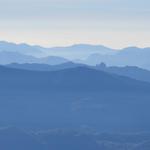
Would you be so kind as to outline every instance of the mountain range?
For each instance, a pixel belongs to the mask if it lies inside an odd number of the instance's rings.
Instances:
[[[1,52],[0,53],[0,64],[6,65],[4,64],[18,63],[22,64],[23,63],[39,63],[46,64],[55,65],[64,63],[70,61],[62,57],[54,56],[41,57],[39,58],[33,56],[22,54],[17,52],[13,52],[3,51]]]
[[[140,81],[126,77],[89,68],[83,66],[55,71],[33,71],[10,68],[1,65],[0,70],[1,79],[0,77],[0,125],[5,126],[9,125],[23,127],[35,128],[59,127],[72,128],[79,127],[83,125],[90,126],[99,130],[100,131],[106,131],[110,132],[114,131],[142,131],[149,130],[149,104],[150,104],[149,100],[150,84],[147,82]]]
[[[41,86],[43,85],[43,89],[47,88],[47,90],[57,91],[61,90],[62,91],[70,91],[70,90],[75,92],[78,91],[107,91],[120,90],[126,91],[131,90],[136,91],[136,89],[142,91],[140,92],[147,90],[145,89],[149,89],[149,84],[126,77],[113,74],[110,74],[102,71],[98,71],[94,69],[91,69],[87,67],[78,67],[48,72],[43,72],[14,69],[9,68],[2,66],[1,67],[0,71],[1,75],[1,79],[0,80],[2,85],[8,89],[13,86],[12,82],[13,84],[14,82],[14,89],[19,87],[20,91],[21,89],[21,85],[24,86],[24,81],[28,81],[30,83],[26,84],[27,88],[26,90],[29,88],[35,88],[39,88],[39,90],[42,90]],[[22,81],[21,78],[25,78]],[[10,72],[11,76],[8,74]],[[23,86],[23,90],[25,90],[24,88]]]
[[[17,44],[9,42],[4,41],[0,41],[0,52],[4,51],[7,52],[16,52],[22,54],[34,56],[42,56],[43,54],[41,50],[40,49],[40,48],[29,45],[24,43],[20,44]]]
[[[140,67],[146,69],[150,69],[150,63],[149,59],[150,55],[150,48],[126,47],[128,48],[120,49],[113,49],[105,47],[106,46],[97,45],[79,44],[71,46],[65,47],[58,47],[46,48],[39,46],[33,46],[25,44],[17,44],[5,42],[0,42],[0,64],[19,63],[44,63],[54,65],[62,63],[69,61],[86,64],[89,65],[94,65],[99,64],[103,62],[110,66],[135,66]],[[54,57],[56,58],[56,64]]]
[[[99,70],[113,74],[114,74],[121,76],[125,76],[134,79],[147,82],[150,82],[150,71],[145,69],[140,68],[135,66],[126,66],[122,67],[112,66],[108,66],[104,63],[98,64],[95,66],[90,66],[83,64],[74,63],[70,61],[65,63],[54,65],[43,64],[33,63],[25,63],[23,64],[13,63],[5,65],[6,67],[20,69],[35,71],[57,71],[65,69],[80,67],[85,67],[93,69]]]
[[[95,66],[94,68],[98,70],[101,70],[106,72],[113,73],[118,75],[125,76],[138,80],[149,82],[150,82],[150,71],[145,69],[140,68],[135,66],[127,66],[123,67],[111,66],[107,66],[103,63],[100,64]]]
[[[79,44],[66,47],[57,47],[47,48],[39,46],[34,45],[34,46],[23,43],[24,44],[18,44],[2,41],[0,43],[0,53],[1,51],[12,52],[17,52],[26,55],[30,55],[36,57],[56,56],[63,57],[70,59],[80,59],[85,58],[94,53],[105,54],[110,54],[115,52],[114,50],[100,45],[95,45],[83,44]]]
[[[109,65],[110,66],[136,66],[147,69],[150,69],[150,64],[149,60],[150,54],[150,48],[141,48],[133,47],[129,47],[118,51],[113,55],[108,55],[94,54],[90,55],[87,59],[79,61],[81,63],[83,63],[91,65],[95,65],[100,63],[103,62]]]
[[[68,61],[68,62],[55,65],[44,64],[34,63],[21,63],[23,64],[16,63],[12,63],[4,65],[5,66],[11,68],[21,69],[35,71],[56,71],[66,69],[78,67],[84,66],[89,67],[86,65],[82,64],[74,63],[70,61]]]
[[[150,110],[150,77],[149,64],[150,49],[133,47],[117,50],[112,49],[102,46],[88,45],[82,44],[65,47],[44,48],[40,46],[32,46],[25,44],[17,44],[5,42],[0,42],[0,131],[0,148],[6,150],[47,150],[51,149],[56,150],[68,149],[75,150],[80,150],[84,149],[89,150],[149,150],[150,146],[150,122],[149,118]]]

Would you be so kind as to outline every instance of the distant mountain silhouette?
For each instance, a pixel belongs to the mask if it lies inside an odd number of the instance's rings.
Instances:
[[[0,52],[0,64],[5,64],[18,63],[22,64],[23,63],[41,63],[45,64],[54,65],[65,63],[69,61],[70,60],[68,60],[64,58],[55,56],[43,57],[39,58],[28,55],[22,54],[17,52],[13,52],[4,51]]]
[[[66,59],[62,57],[54,56],[48,56],[50,57],[45,57],[38,59],[37,63],[41,63],[45,64],[56,65],[68,62],[69,60]]]
[[[101,54],[114,54],[116,51],[115,50],[101,45],[97,45],[83,44],[78,44],[74,45],[66,47],[56,47],[48,48],[44,51],[49,55],[54,55],[63,57],[74,60],[75,59],[82,59],[87,57],[92,54],[96,53]]]
[[[33,46],[26,44],[18,44],[2,41],[0,41],[0,51],[15,52],[16,52],[27,55],[31,55],[37,57],[55,56],[64,57],[70,59],[85,58],[90,55],[94,53],[105,54],[110,54],[115,52],[115,51],[109,48],[99,45],[81,44],[74,45],[70,46],[62,47],[58,47],[46,48],[39,46]]]
[[[37,61],[37,58],[36,58],[32,56],[26,55],[16,52],[11,52],[3,51],[1,52],[0,53],[0,64],[9,64],[14,62],[19,63],[24,63],[28,62],[29,63],[33,63]]]
[[[143,81],[150,82],[150,71],[145,69],[140,68],[135,66],[127,66],[123,67],[111,66],[110,67],[105,65],[105,63],[102,63],[98,65],[94,66],[89,66],[84,64],[80,64],[71,62],[67,62],[65,63],[64,63],[56,65],[50,65],[44,64],[30,63],[20,64],[16,63],[8,64],[5,66],[12,68],[21,69],[37,71],[56,71],[66,69],[80,67],[85,67],[98,70],[104,71],[112,74],[116,74],[121,76],[125,76],[130,78]]]
[[[11,68],[22,69],[28,70],[39,71],[54,71],[66,69],[78,67],[83,66],[87,66],[83,64],[78,64],[71,62],[67,62],[65,63],[64,63],[56,65],[41,64],[37,63],[25,63],[23,64],[13,63],[5,65],[6,66]]]
[[[127,66],[125,65],[132,66],[136,66],[148,69],[150,69],[149,64],[150,64],[149,60],[150,54],[150,48],[143,48],[132,47],[128,47],[130,48],[126,48],[118,51],[113,55],[111,55],[105,54],[107,55],[102,55],[97,53],[90,56],[84,61],[82,60],[78,62],[83,63],[84,63],[92,65],[95,65],[100,63],[103,62],[111,66]]]
[[[147,69],[150,69],[150,63],[149,59],[150,55],[150,49],[148,46],[147,48],[129,47],[122,49],[113,49],[105,47],[106,46],[97,45],[79,44],[71,46],[62,47],[58,47],[46,48],[39,46],[33,46],[26,44],[17,44],[0,41],[0,52],[11,52],[19,53],[23,55],[30,55],[36,57],[46,57],[48,58],[44,58],[39,62],[34,62],[37,63],[42,63],[53,64],[52,57],[51,59],[50,61],[48,57],[56,56],[57,57],[65,58],[75,62],[82,63],[90,65],[95,65],[100,63],[103,62],[109,65],[114,66],[127,66],[125,65],[132,66],[136,66]],[[27,62],[23,62],[25,63],[29,63],[28,60]],[[65,59],[63,62],[64,63]],[[16,62],[11,62],[14,63]]]
[[[18,44],[2,41],[0,41],[0,51],[12,52],[16,52],[22,54],[36,56],[43,56],[43,53],[40,49],[40,48],[28,45],[29,44]]]
[[[126,76],[134,79],[143,81],[150,82],[150,71],[145,69],[140,68],[135,66],[131,66],[119,67],[113,66],[109,67],[107,66],[103,63],[99,64],[101,65],[96,65],[96,67],[93,67],[96,69],[111,73],[117,74],[122,76]]]

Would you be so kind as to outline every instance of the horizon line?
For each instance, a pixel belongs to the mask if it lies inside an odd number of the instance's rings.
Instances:
[[[36,47],[49,48],[62,48],[75,46],[82,45],[96,46],[100,46],[115,50],[119,50],[129,48],[139,48],[143,49],[146,48],[150,48],[150,46],[139,46],[132,44],[134,45],[123,46],[119,48],[116,48],[112,46],[108,46],[104,44],[100,44],[100,43],[98,44],[94,43],[96,44],[92,43],[85,43],[87,42],[83,43],[85,42],[81,43],[83,42],[79,43],[65,44],[59,45],[47,46],[43,44],[36,44],[28,42],[18,42],[6,40],[0,40],[0,43],[4,42],[5,43],[13,44],[18,45],[26,45],[35,47],[38,46]]]

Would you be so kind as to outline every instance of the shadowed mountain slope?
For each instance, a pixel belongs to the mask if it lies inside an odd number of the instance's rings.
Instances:
[[[150,103],[149,98],[150,84],[125,77],[119,76],[101,71],[99,71],[85,67],[80,67],[55,71],[44,72],[38,71],[31,71],[9,68],[2,66],[0,68],[0,125],[8,125],[33,128],[61,127],[68,128],[79,127],[83,125],[90,126],[102,131],[142,131],[149,130],[150,123],[149,119],[149,107]]]
[[[124,91],[130,91],[130,90],[134,91],[138,90],[142,92],[150,89],[150,85],[147,83],[142,82],[138,81],[125,77],[107,73],[102,71],[99,71],[85,67],[79,67],[49,72],[31,71],[15,69],[4,67],[1,66],[0,70],[1,76],[0,80],[1,84],[0,88],[4,88],[8,89],[13,86],[13,89],[18,88],[21,90],[21,88],[25,89],[26,88],[30,88],[42,90],[52,90],[56,91],[60,90],[65,91],[96,91],[111,91],[115,90]]]
[[[66,69],[78,67],[83,66],[87,66],[83,64],[78,64],[71,62],[67,62],[65,63],[64,63],[56,65],[41,64],[37,63],[27,63],[21,64],[15,63],[7,64],[6,66],[10,68],[22,69],[26,70],[37,71],[54,71]]]
[[[67,62],[65,63],[64,63],[56,65],[39,64],[37,63],[28,63],[22,64],[14,63],[6,65],[7,67],[12,68],[28,70],[37,71],[57,71],[65,69],[69,69],[79,67],[87,67],[93,69],[95,69],[101,71],[107,72],[111,74],[115,74],[121,76],[125,76],[130,78],[147,82],[150,82],[150,71],[145,69],[144,69],[134,66],[116,67],[118,66],[107,66],[103,63],[100,64],[95,66],[88,66],[83,64],[79,64],[71,62]]]
[[[101,65],[96,65],[94,68],[98,70],[104,71],[110,73],[117,74],[122,76],[126,76],[131,78],[143,81],[150,82],[150,71],[145,69],[140,68],[135,66],[131,66],[119,67],[113,66],[109,67],[107,66],[103,63],[99,64]]]

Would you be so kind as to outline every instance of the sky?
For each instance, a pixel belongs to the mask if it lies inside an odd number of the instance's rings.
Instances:
[[[129,46],[133,46],[146,47],[150,46],[150,0],[0,0],[0,40],[18,43],[26,43],[36,45],[41,45],[46,47],[59,46],[63,46],[82,43],[89,44],[98,44],[108,46],[114,48],[120,48]]]

